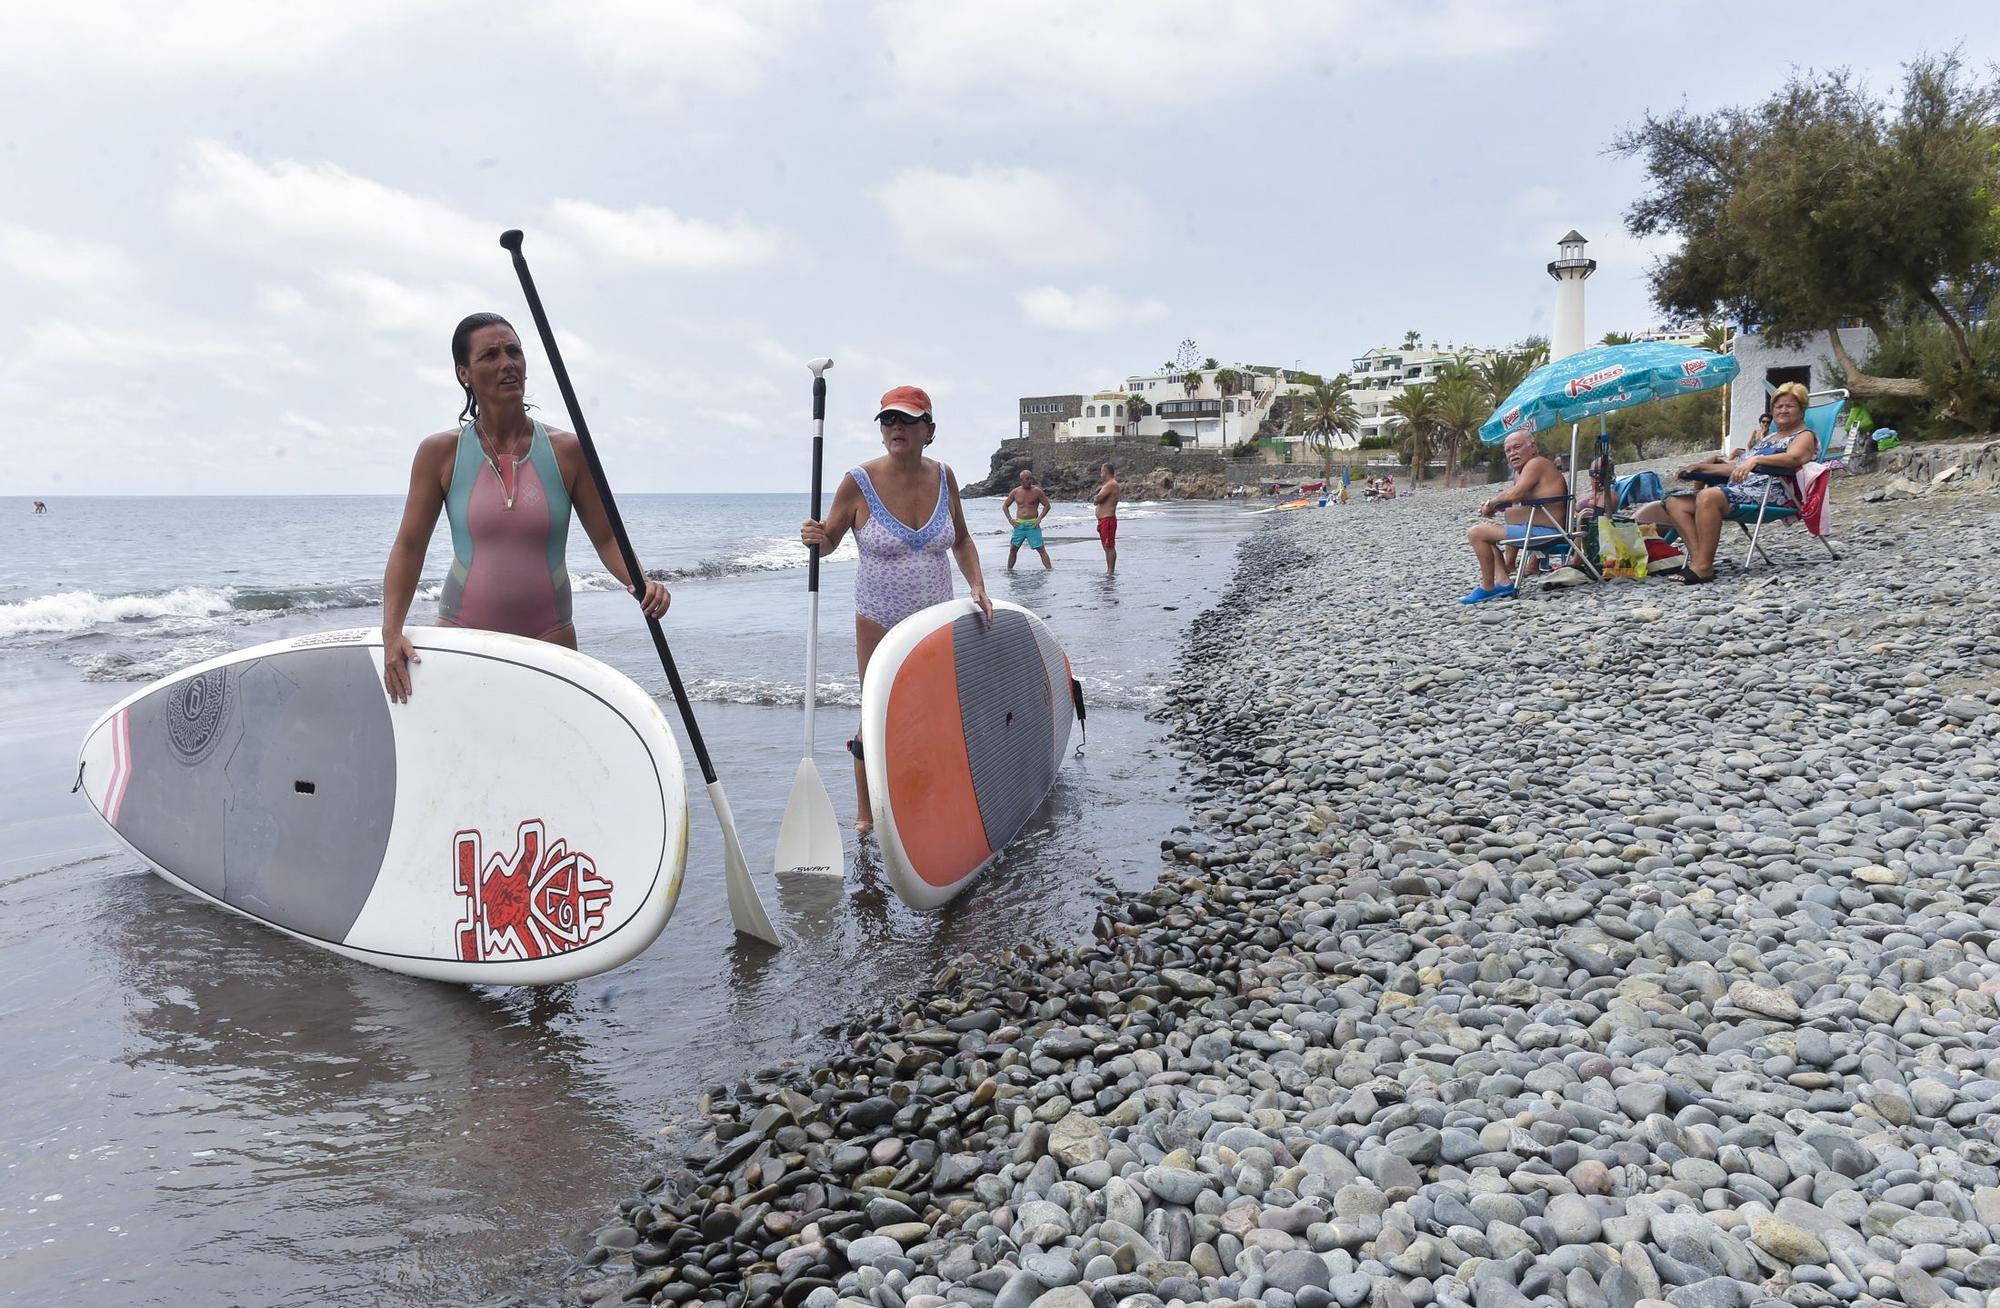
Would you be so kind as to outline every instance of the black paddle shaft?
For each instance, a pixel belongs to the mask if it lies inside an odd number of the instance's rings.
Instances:
[[[811,515],[815,521],[820,520],[822,513],[822,472],[823,440],[822,431],[826,405],[826,384],[823,376],[815,375],[813,387],[813,413],[815,424],[815,432],[813,441],[811,487],[812,500]],[[809,593],[816,593],[818,589],[820,560],[820,547],[812,546],[809,550],[809,564],[808,585]]]
[[[508,250],[602,505],[611,526],[635,597],[643,604],[645,580],[596,449],[531,274],[521,250],[523,232],[509,229],[500,236],[500,245]],[[713,785],[717,776],[659,620],[647,615],[649,631],[705,782]]]

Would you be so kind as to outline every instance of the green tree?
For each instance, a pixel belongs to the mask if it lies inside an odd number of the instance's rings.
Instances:
[[[1289,430],[1323,456],[1323,475],[1331,481],[1334,450],[1344,447],[1359,427],[1359,416],[1350,394],[1351,381],[1346,374],[1339,374],[1330,381],[1318,382],[1307,391],[1292,395],[1287,416]]]
[[[1419,347],[1422,337],[1417,330],[1406,331],[1402,345],[1403,350],[1413,350]]]
[[[1386,404],[1390,427],[1398,439],[1398,455],[1411,466],[1410,479],[1413,486],[1423,481],[1425,467],[1432,455],[1439,428],[1438,398],[1434,386],[1425,382],[1406,387]]]
[[[1242,389],[1242,377],[1234,368],[1220,368],[1216,374],[1215,381],[1219,394],[1226,397],[1235,395]]]
[[[1435,388],[1435,420],[1439,443],[1443,446],[1447,462],[1446,477],[1448,482],[1458,474],[1461,451],[1475,447],[1478,442],[1478,428],[1492,414],[1494,404],[1475,367],[1461,366],[1444,370]]]
[[[1893,105],[1877,98],[1851,70],[1799,74],[1755,107],[1651,115],[1613,139],[1613,152],[1645,161],[1650,190],[1626,212],[1627,229],[1637,236],[1673,235],[1681,245],[1654,265],[1650,280],[1657,305],[1675,317],[1725,315],[1792,341],[1824,330],[1849,386],[1858,396],[1927,397],[1960,421],[1979,425],[1993,416],[1981,398],[1991,385],[1972,349],[1964,307],[2000,280],[2000,223],[1994,204],[2000,189],[2000,74],[1974,78],[1956,51],[1910,62]],[[1897,326],[1924,319],[1939,323],[1952,345],[1953,363],[1942,377],[1890,377],[1867,372],[1849,356],[1835,329],[1852,318],[1868,323],[1881,339]]]
[[[1125,399],[1124,406],[1126,411],[1128,422],[1137,423],[1151,408],[1139,393],[1129,393]]]
[[[1489,413],[1509,397],[1537,366],[1530,354],[1523,350],[1492,355],[1475,366],[1475,371],[1485,389],[1490,406]]]
[[[1615,331],[1606,333],[1600,341],[1601,345],[1609,346],[1633,344],[1636,340],[1636,336],[1629,333]]]
[[[1652,459],[1683,451],[1715,448],[1723,414],[1723,389],[1673,397],[1616,411],[1607,418],[1607,431],[1612,441],[1614,458],[1619,461]]]
[[[1180,381],[1188,398],[1193,398],[1202,384],[1203,379],[1200,370],[1190,369],[1182,374]]]
[[[1486,408],[1481,424],[1492,416],[1537,367],[1546,361],[1547,343],[1537,338],[1530,338],[1511,350],[1490,355],[1472,366],[1470,372],[1477,380]],[[1472,436],[1468,438],[1467,451],[1476,451],[1479,457],[1474,461],[1482,465],[1489,465],[1492,450],[1478,443],[1476,424]]]
[[[1169,447],[1177,449],[1181,447],[1183,439],[1177,431],[1171,428],[1163,432],[1158,439],[1158,445],[1165,447]]]
[[[1715,322],[1706,322],[1699,347],[1717,354],[1726,353],[1732,351],[1734,333],[1726,324]]]

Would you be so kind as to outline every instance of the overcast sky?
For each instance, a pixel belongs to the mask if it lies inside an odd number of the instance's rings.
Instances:
[[[1337,371],[1355,354],[1414,329],[1442,343],[1501,344],[1548,328],[1554,290],[1542,267],[1572,225],[1592,240],[1587,333],[1651,326],[1642,250],[1621,229],[1640,171],[1602,152],[1613,131],[1652,109],[1758,100],[1795,66],[1853,64],[1887,87],[1903,59],[1962,40],[1975,60],[2000,50],[2000,5],[1847,4],[1647,5],[1640,23],[1597,4],[907,0],[816,6],[782,0],[551,2],[172,0],[7,5],[0,60],[0,392],[8,428],[0,494],[393,492],[404,488],[415,441],[456,421],[448,335],[463,313],[494,308],[522,327],[541,413],[567,425],[497,233],[518,225],[615,485],[628,490],[802,490],[810,437],[808,356],[831,353],[830,459],[841,468],[874,450],[874,401],[891,384],[924,384],[939,408],[939,453],[972,478],[1015,424],[1018,395],[1103,388],[1169,357],[1184,336],[1217,358]]]

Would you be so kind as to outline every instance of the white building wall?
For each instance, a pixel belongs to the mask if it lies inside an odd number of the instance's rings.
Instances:
[[[1221,368],[1201,370],[1202,381],[1191,396],[1183,386],[1179,374],[1158,373],[1128,376],[1125,393],[1141,395],[1152,406],[1187,400],[1219,401],[1221,416],[1163,415],[1156,410],[1144,417],[1127,433],[1141,439],[1156,439],[1170,429],[1181,434],[1185,448],[1225,448],[1251,438],[1268,415],[1270,404],[1282,388],[1274,377],[1236,367],[1242,389],[1232,396],[1223,397],[1215,379]]]
[[[1731,435],[1740,438],[1751,432],[1775,384],[1768,379],[1770,369],[1806,366],[1811,367],[1810,391],[1832,387],[1834,355],[1825,330],[1813,333],[1799,348],[1783,348],[1756,332],[1742,331],[1735,335],[1733,353],[1739,364],[1738,376],[1732,384],[1729,419]],[[1872,331],[1865,327],[1840,328],[1841,344],[1858,363],[1863,360],[1876,342]]]

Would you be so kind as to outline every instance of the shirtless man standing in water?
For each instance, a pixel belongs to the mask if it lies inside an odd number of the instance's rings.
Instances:
[[[1120,486],[1115,477],[1115,469],[1111,463],[1101,465],[1101,486],[1091,495],[1096,515],[1096,529],[1105,553],[1107,575],[1115,575],[1117,553],[1115,545],[1118,522],[1117,512],[1120,496]]]
[[[1037,484],[1032,470],[1022,469],[1019,475],[1019,485],[1010,492],[1003,503],[1003,514],[1012,529],[1006,568],[1013,571],[1021,545],[1026,544],[1037,551],[1046,571],[1052,568],[1052,561],[1046,548],[1040,524],[1052,508],[1052,503],[1044,490]]]

